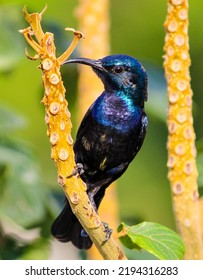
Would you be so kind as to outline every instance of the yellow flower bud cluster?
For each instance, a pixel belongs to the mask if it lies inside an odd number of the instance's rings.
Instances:
[[[186,245],[186,253],[185,258],[198,258],[201,254],[202,245],[198,231],[199,216],[197,206],[198,197],[197,182],[196,154],[195,141],[195,135],[193,127],[192,108],[192,92],[190,84],[190,75],[189,70],[190,62],[188,38],[188,0],[168,0],[168,15],[165,23],[166,33],[164,50],[165,50],[164,62],[165,72],[168,88],[168,99],[169,103],[168,116],[168,132],[169,132],[167,148],[168,148],[168,161],[167,165],[169,169],[168,177],[170,182],[173,196],[173,200],[174,210],[178,228]],[[195,252],[195,247],[199,245],[199,249]]]

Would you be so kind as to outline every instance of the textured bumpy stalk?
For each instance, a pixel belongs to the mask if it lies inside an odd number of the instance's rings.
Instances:
[[[174,210],[177,226],[186,247],[185,259],[203,259],[203,250],[200,229],[200,222],[198,204],[198,196],[197,176],[196,159],[195,136],[193,127],[192,108],[192,91],[190,85],[190,75],[189,70],[190,62],[188,38],[188,0],[168,0],[168,13],[165,24],[166,31],[165,46],[165,60],[164,64],[165,68],[165,73],[168,85],[168,98],[169,102],[168,119],[168,129],[169,133],[168,140],[168,166],[169,170],[168,177],[171,185]]]
[[[87,35],[85,40],[81,41],[79,48],[81,58],[82,57],[86,57],[98,59],[103,57],[109,54],[109,0],[80,0],[78,10],[77,8],[77,13],[79,24],[79,29],[83,31]],[[78,109],[79,115],[78,114],[79,123],[88,108],[101,93],[103,90],[103,86],[101,82],[95,74],[89,67],[80,65],[79,68],[79,90]],[[99,211],[102,220],[107,221],[112,229],[116,229],[118,225],[118,208],[116,188],[116,184],[114,182],[107,190],[104,198],[105,202],[101,204]],[[87,253],[88,255],[88,259],[100,259],[101,257],[94,245]]]
[[[58,58],[56,58],[55,53],[54,37],[52,33],[43,33],[40,23],[44,11],[40,13],[29,14],[24,7],[24,14],[31,27],[20,31],[23,34],[30,45],[37,53],[34,58],[32,58],[27,54],[28,58],[32,59],[41,58],[41,63],[39,67],[43,72],[43,82],[45,89],[45,94],[42,101],[45,107],[46,112],[45,121],[48,127],[47,133],[52,146],[51,155],[52,159],[54,160],[58,170],[58,182],[62,187],[70,203],[73,212],[77,217],[97,247],[104,259],[124,259],[125,257],[111,237],[104,245],[103,242],[106,236],[103,225],[99,217],[90,204],[86,191],[86,186],[77,174],[75,167],[76,166],[73,149],[73,140],[71,136],[71,116],[67,106],[68,104],[65,98],[65,89],[61,78],[60,69],[61,64],[68,58],[74,49],[77,43],[82,36],[80,32],[74,31],[74,38],[69,48]],[[36,40],[34,40],[32,36],[35,36]]]

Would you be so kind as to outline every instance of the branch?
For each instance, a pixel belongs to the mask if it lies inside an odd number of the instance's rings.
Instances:
[[[74,169],[76,165],[73,149],[73,140],[71,136],[71,130],[72,126],[71,121],[71,115],[67,107],[68,104],[65,98],[65,88],[64,88],[60,72],[60,67],[64,61],[68,58],[76,46],[79,40],[83,35],[79,32],[71,29],[74,33],[74,38],[69,48],[58,58],[56,58],[54,41],[54,37],[52,33],[43,33],[40,22],[45,9],[40,14],[38,13],[28,14],[28,13],[25,7],[23,10],[25,17],[31,26],[21,31],[30,45],[37,53],[33,58],[27,54],[28,58],[33,59],[40,58],[41,62],[39,67],[43,72],[43,84],[45,88],[45,94],[42,101],[45,107],[46,114],[45,121],[48,127],[47,133],[52,146],[51,157],[55,162],[58,172],[58,182],[62,187],[69,202],[72,210],[94,243],[104,259],[126,259],[124,255],[112,237],[103,245],[103,240],[105,240],[106,235],[104,231],[105,229],[99,217],[91,205],[86,192],[86,185],[76,173]],[[35,35],[36,41],[33,38]]]
[[[168,165],[169,171],[168,176],[171,186],[175,216],[178,229],[181,235],[186,247],[185,259],[203,259],[203,250],[200,227],[200,221],[198,205],[198,196],[196,157],[195,138],[192,115],[192,92],[190,84],[190,75],[189,71],[190,61],[188,39],[188,0],[168,0],[168,13],[165,24],[166,32],[165,46],[164,49],[166,53],[164,59],[165,73],[168,85],[168,98],[169,102],[168,117],[168,129],[169,133],[168,140]]]

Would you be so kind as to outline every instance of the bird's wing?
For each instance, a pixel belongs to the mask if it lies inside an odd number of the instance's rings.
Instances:
[[[94,104],[94,102],[89,108],[85,114],[82,120],[77,132],[76,139],[77,139],[83,130],[84,128],[88,123],[88,119],[91,118],[92,109]]]
[[[142,118],[141,122],[142,124],[141,128],[140,133],[137,144],[137,152],[139,151],[142,146],[143,142],[145,138],[147,128],[148,124],[148,120],[147,116],[145,112],[143,112]]]

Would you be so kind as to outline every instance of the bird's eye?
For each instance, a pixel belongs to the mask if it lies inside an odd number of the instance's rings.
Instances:
[[[124,72],[124,67],[120,66],[116,66],[113,68],[113,72],[117,74],[120,74]]]

